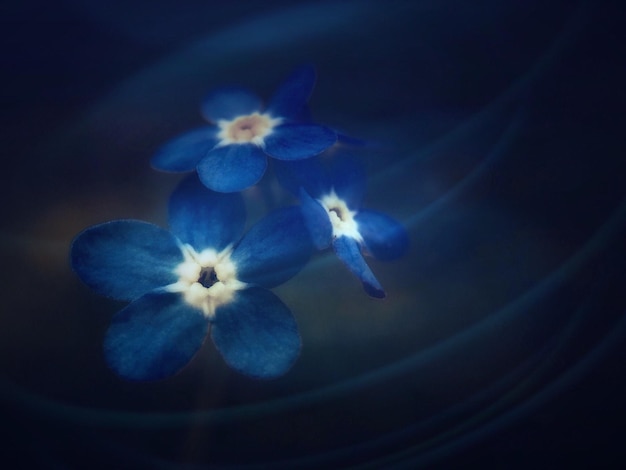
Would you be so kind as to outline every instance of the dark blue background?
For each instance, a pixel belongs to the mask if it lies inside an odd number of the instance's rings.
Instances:
[[[620,8],[603,2],[399,1],[118,1],[64,0],[52,3],[26,0],[2,6],[2,217],[2,308],[0,329],[3,460],[18,468],[240,468],[621,468],[626,460],[623,448],[626,382],[625,205],[626,187],[624,121],[626,73]],[[390,294],[384,303],[369,300],[341,266],[325,255],[277,292],[294,311],[305,343],[300,361],[286,377],[270,382],[254,382],[227,369],[209,344],[182,374],[157,384],[126,384],[106,368],[99,348],[110,317],[122,305],[96,297],[68,270],[67,249],[73,236],[88,225],[117,218],[138,218],[164,224],[166,199],[179,177],[150,170],[150,153],[174,134],[201,124],[197,102],[211,87],[231,83],[249,86],[265,98],[291,68],[306,61],[317,65],[319,80],[310,105],[317,120],[378,144],[362,156],[371,177],[367,204],[404,221],[411,235],[411,253],[400,262],[371,264]],[[267,183],[247,193],[252,218],[289,199]]]

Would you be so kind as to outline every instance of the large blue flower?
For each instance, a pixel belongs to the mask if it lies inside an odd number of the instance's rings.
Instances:
[[[300,198],[306,223],[317,249],[324,249],[331,245],[338,256],[344,263],[361,281],[366,292],[372,297],[384,298],[386,294],[364,259],[363,254],[370,255],[379,260],[392,260],[401,256],[407,251],[409,243],[407,232],[401,224],[385,214],[375,211],[361,208],[366,186],[365,174],[361,165],[343,149],[333,149],[334,156],[329,166],[323,165],[319,158],[296,162],[283,162],[275,168],[281,182]]]
[[[306,114],[306,104],[314,86],[315,72],[312,67],[304,66],[295,70],[279,88],[269,102],[267,108],[263,110],[261,100],[249,90],[236,87],[222,88],[208,95],[203,102],[201,109],[203,115],[212,125],[190,131],[166,143],[152,158],[153,168],[168,171],[191,171],[196,169],[202,183],[212,190],[223,192],[236,192],[256,184],[262,177],[266,169],[268,156],[281,160],[297,160],[307,158],[320,153],[335,143],[337,139],[336,133],[326,127],[314,124],[303,118]]]
[[[245,204],[240,194],[222,194],[208,191],[193,174],[181,182],[170,198],[169,217],[170,232],[149,223],[132,220],[117,220],[88,228],[76,237],[71,248],[71,265],[83,282],[102,295],[132,302],[114,316],[104,342],[105,358],[113,370],[130,380],[154,380],[172,375],[186,365],[201,346],[209,329],[216,347],[230,366],[247,375],[262,378],[271,378],[286,373],[299,354],[301,343],[294,317],[280,299],[268,289],[286,281],[305,265],[313,249],[299,207],[289,207],[271,213],[257,223],[241,238],[245,222]]]

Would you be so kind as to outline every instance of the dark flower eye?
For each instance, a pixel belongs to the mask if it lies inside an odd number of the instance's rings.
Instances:
[[[203,269],[200,274],[198,281],[203,287],[208,288],[215,284],[219,280],[214,269],[210,268],[211,269]]]

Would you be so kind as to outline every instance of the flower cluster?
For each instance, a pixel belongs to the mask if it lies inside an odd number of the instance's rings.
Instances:
[[[240,88],[224,88],[209,94],[202,104],[202,114],[211,124],[185,133],[162,146],[151,159],[154,168],[167,171],[193,172],[182,180],[169,198],[168,217],[169,230],[138,220],[117,220],[87,228],[72,241],[70,263],[80,279],[97,293],[130,303],[114,316],[104,339],[105,360],[117,374],[131,380],[154,380],[169,377],[182,369],[200,349],[208,333],[228,366],[251,377],[270,378],[285,374],[299,356],[301,341],[296,322],[289,308],[270,290],[290,279],[304,267],[314,252],[332,246],[337,255],[360,280],[371,297],[384,298],[384,290],[364,260],[364,253],[386,261],[401,256],[408,248],[408,236],[401,225],[386,215],[360,207],[365,192],[365,175],[356,158],[336,143],[339,135],[330,128],[313,123],[308,116],[307,102],[316,79],[313,67],[298,67],[278,89],[265,109],[254,93]],[[278,180],[300,200],[300,205],[277,208],[244,232],[246,221],[245,201],[241,191],[259,182],[266,171],[269,156],[274,160]]]

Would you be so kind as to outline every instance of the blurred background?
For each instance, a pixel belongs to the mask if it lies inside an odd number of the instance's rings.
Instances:
[[[463,0],[177,1],[24,0],[2,6],[2,184],[0,356],[0,391],[3,462],[14,468],[577,468],[622,468],[624,461],[626,298],[625,290],[626,174],[624,136],[625,74],[618,10],[600,2]],[[274,381],[255,381],[229,370],[208,340],[191,364],[175,377],[156,383],[126,383],[104,364],[101,346],[109,320],[125,304],[101,298],[80,283],[67,264],[70,240],[85,227],[111,219],[136,218],[165,226],[167,196],[182,176],[152,171],[148,161],[158,146],[179,133],[202,124],[198,103],[208,90],[226,84],[246,85],[266,99],[293,66],[315,63],[319,78],[310,103],[314,120],[371,143],[361,154],[369,176],[365,205],[402,220],[410,234],[411,249],[403,259],[387,263],[368,261],[388,293],[385,301],[374,301],[331,253],[319,253],[301,273],[275,291],[292,310],[300,326],[304,350],[289,374]],[[275,206],[294,202],[268,173],[260,186],[245,192],[251,222]]]

